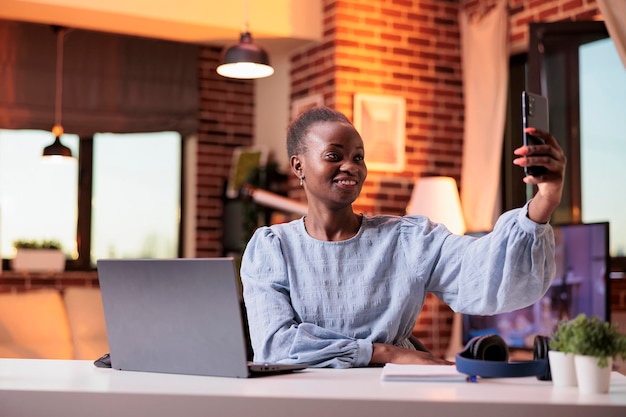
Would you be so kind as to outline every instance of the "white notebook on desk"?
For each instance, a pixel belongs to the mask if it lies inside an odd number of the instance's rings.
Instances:
[[[465,382],[468,376],[458,372],[455,366],[451,365],[414,365],[396,364],[388,363],[383,368],[381,375],[382,381],[418,381],[441,382]]]

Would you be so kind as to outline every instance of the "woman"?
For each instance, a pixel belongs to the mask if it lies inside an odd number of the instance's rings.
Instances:
[[[305,190],[308,202],[307,216],[289,223],[259,228],[248,243],[242,259],[241,276],[255,361],[298,363],[316,367],[355,367],[389,363],[448,363],[427,352],[416,350],[409,339],[427,292],[432,292],[457,312],[469,314],[492,314],[514,310],[533,304],[547,291],[554,275],[554,241],[551,227],[546,224],[561,198],[565,158],[555,139],[547,133],[529,130],[546,141],[546,145],[518,148],[513,163],[520,166],[544,165],[549,172],[540,178],[526,177],[523,181],[538,185],[538,193],[525,207],[502,214],[491,234],[479,239],[451,234],[443,225],[434,223],[422,216],[367,216],[353,212],[352,204],[359,195],[367,174],[363,140],[344,114],[325,107],[316,107],[301,114],[289,127],[287,141],[291,168]]]

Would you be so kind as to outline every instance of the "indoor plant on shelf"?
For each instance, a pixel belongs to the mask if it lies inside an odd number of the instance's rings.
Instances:
[[[554,336],[550,342],[550,347],[565,353],[573,354],[577,381],[580,391],[584,393],[607,393],[609,389],[613,360],[619,357],[626,360],[626,336],[619,333],[616,325],[603,321],[597,316],[588,317],[584,314],[580,314],[574,319],[564,323],[560,323]]]
[[[17,252],[11,262],[11,266],[12,270],[20,272],[59,272],[65,269],[66,258],[59,241],[53,240],[46,240],[40,241],[23,239],[12,242]]]

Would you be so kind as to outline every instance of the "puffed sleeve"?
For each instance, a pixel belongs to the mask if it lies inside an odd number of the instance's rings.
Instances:
[[[455,311],[467,314],[489,315],[512,311],[529,306],[540,299],[548,290],[554,278],[556,269],[554,258],[554,237],[551,225],[535,223],[527,217],[527,206],[504,213],[498,220],[492,232],[478,239],[467,236],[450,235],[443,244],[440,260],[437,264],[429,285],[429,290],[435,293]]]
[[[289,270],[281,245],[280,239],[269,227],[260,227],[254,234],[246,246],[241,265],[241,276],[252,346],[254,351],[254,362],[295,363],[304,364],[314,367],[328,367],[343,368],[365,366],[369,364],[372,354],[372,343],[368,341],[351,338],[310,323],[301,323],[291,304]]]

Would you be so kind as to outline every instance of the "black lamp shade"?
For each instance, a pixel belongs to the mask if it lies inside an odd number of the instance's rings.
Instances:
[[[58,156],[65,157],[72,157],[72,153],[70,148],[62,144],[59,136],[56,136],[54,142],[50,145],[45,147],[43,151],[43,156],[46,157]]]
[[[217,69],[217,73],[225,77],[245,79],[262,78],[272,75],[274,71],[270,64],[267,52],[262,48],[252,43],[252,39],[249,32],[242,32],[239,44],[229,47],[223,51],[221,62]]]

